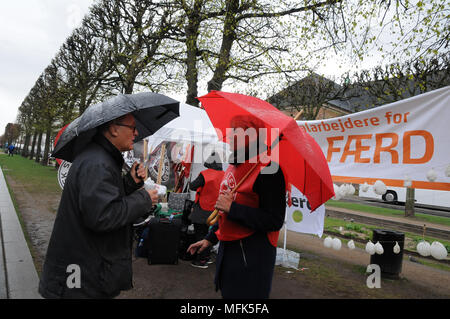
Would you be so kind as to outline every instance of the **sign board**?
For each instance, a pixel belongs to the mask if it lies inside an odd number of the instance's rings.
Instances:
[[[65,181],[69,172],[70,168],[72,164],[71,163],[66,161],[62,161],[58,169],[57,178],[58,178],[58,182],[62,190],[63,188],[64,190]]]
[[[437,90],[368,110],[336,118],[310,121],[297,121],[298,125],[307,131],[316,141],[320,146],[328,162],[333,181],[337,182],[361,184],[365,183],[372,184],[377,180],[383,181],[385,185],[403,187],[405,180],[412,180],[412,188],[430,189],[450,191],[450,177],[445,173],[450,164],[450,132],[449,128],[450,112],[450,87],[445,87]],[[432,169],[437,173],[437,179],[433,181],[428,180],[427,173]]]

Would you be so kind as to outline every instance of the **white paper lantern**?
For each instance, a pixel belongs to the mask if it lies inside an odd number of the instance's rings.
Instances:
[[[329,236],[327,236],[324,240],[324,246],[328,248],[331,248],[332,246],[332,238]]]
[[[379,240],[375,245],[375,252],[380,255],[384,253],[384,251],[383,247],[380,243]]]
[[[355,245],[353,240],[350,240],[347,244],[348,248],[352,250],[355,249]]]
[[[399,245],[397,241],[396,242],[396,243],[394,247],[393,248],[393,252],[396,254],[400,253],[400,249],[401,250]]]
[[[366,183],[368,182],[366,182],[362,185],[361,186],[360,190],[363,192],[367,192],[368,191],[370,186]]]
[[[446,177],[450,177],[450,164],[449,164],[446,169],[445,173]]]
[[[431,252],[431,246],[428,242],[424,241],[420,241],[422,242],[419,242],[416,248],[417,252],[421,255],[427,257],[425,256],[430,256]]]
[[[338,238],[333,238],[332,241],[332,248],[335,250],[340,250],[341,248],[341,244],[342,246],[340,239]]]
[[[333,198],[335,200],[340,200],[341,198],[341,196],[339,190],[339,186],[338,186],[335,184],[333,184],[333,187],[335,195]]]
[[[410,187],[412,186],[412,182],[411,178],[407,175],[404,181],[404,187]]]
[[[433,168],[428,171],[426,176],[429,181],[433,182],[437,179],[437,175],[436,171]]]
[[[375,246],[369,239],[369,242],[367,243],[365,248],[366,252],[370,254],[371,255],[375,254]]]
[[[347,188],[347,184],[342,184],[339,188],[339,190],[338,191],[341,196],[342,197],[343,197],[347,196],[347,192],[348,192]]]
[[[447,250],[443,244],[439,242],[435,241],[431,244],[431,254],[435,259],[442,260],[446,258],[447,256]]]
[[[355,193],[355,189],[353,185],[351,184],[349,184],[348,189],[348,193],[347,193],[350,197],[350,195],[354,195]]]
[[[373,188],[375,193],[379,195],[384,195],[386,193],[387,189],[386,185],[380,180],[378,180],[374,183]]]

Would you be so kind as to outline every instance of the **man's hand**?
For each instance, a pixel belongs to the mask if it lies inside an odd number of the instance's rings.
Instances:
[[[194,255],[196,252],[200,253],[207,248],[212,245],[212,243],[205,239],[202,240],[190,245],[187,250],[191,255]]]
[[[151,198],[153,206],[154,204],[155,206],[158,202],[159,197],[158,195],[158,191],[155,189],[151,190],[146,190]]]
[[[233,195],[230,190],[229,192],[228,190],[220,194],[216,202],[215,207],[217,209],[220,211],[227,213],[230,211],[231,205],[233,201]]]
[[[140,163],[134,162],[130,170],[130,173],[132,177],[136,184],[137,184],[146,180],[147,178],[147,169],[146,169],[144,164],[142,163]],[[136,171],[136,167],[138,167],[137,169]]]

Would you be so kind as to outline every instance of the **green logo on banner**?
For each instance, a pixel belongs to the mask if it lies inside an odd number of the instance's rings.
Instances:
[[[301,211],[297,210],[293,212],[292,217],[295,222],[300,223],[302,221],[303,217]]]

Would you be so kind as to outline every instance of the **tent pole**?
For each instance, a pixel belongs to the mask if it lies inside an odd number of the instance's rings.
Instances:
[[[162,169],[163,169],[166,146],[165,143],[164,143],[161,148],[159,167],[158,169],[157,184],[161,184],[162,174]]]
[[[283,264],[286,264],[286,247],[287,231],[287,214],[285,215],[284,226],[284,233],[283,250]]]

